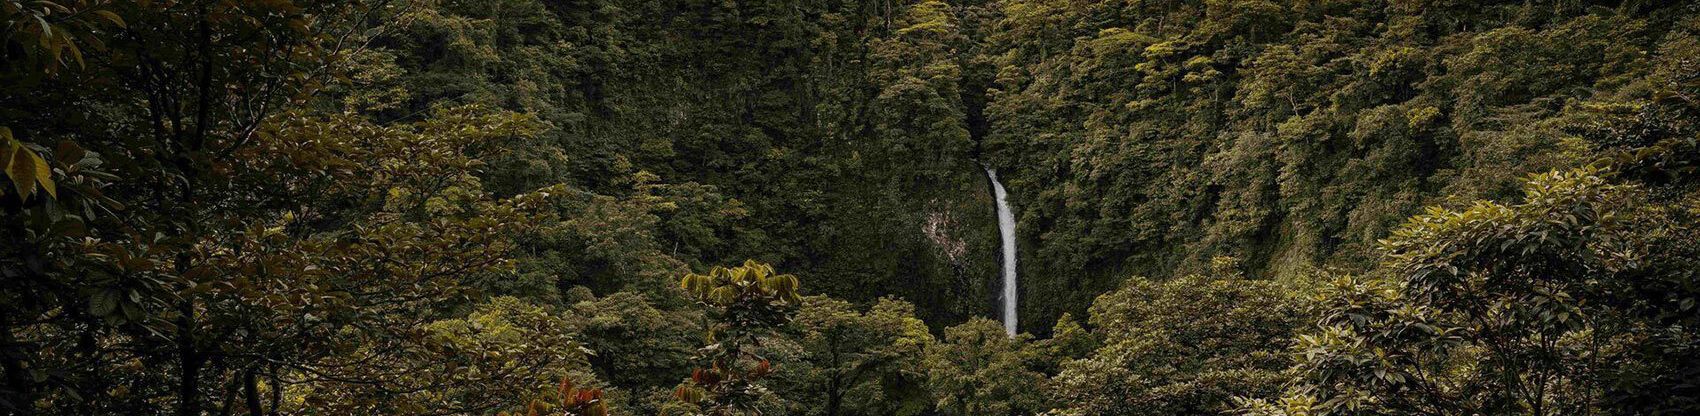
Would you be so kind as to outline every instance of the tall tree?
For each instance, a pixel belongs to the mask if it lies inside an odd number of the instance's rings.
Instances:
[[[732,269],[716,267],[707,274],[688,274],[681,279],[681,286],[687,294],[709,309],[714,322],[707,331],[706,345],[698,351],[708,366],[693,370],[688,380],[677,388],[675,395],[682,405],[680,410],[689,414],[718,416],[761,414],[763,408],[771,406],[767,399],[769,391],[761,381],[774,372],[774,364],[764,356],[759,340],[791,321],[798,305],[802,303],[796,276],[775,273],[771,266],[750,260]]]
[[[1695,372],[1693,361],[1642,355],[1652,351],[1688,350],[1696,345],[1692,337],[1659,335],[1688,326],[1689,322],[1668,318],[1694,309],[1696,291],[1671,286],[1672,282],[1692,281],[1693,244],[1670,243],[1694,234],[1689,212],[1695,197],[1690,192],[1666,205],[1654,201],[1638,186],[1615,183],[1599,168],[1582,168],[1532,176],[1521,203],[1480,202],[1460,210],[1433,209],[1404,225],[1386,243],[1385,279],[1339,279],[1325,294],[1319,323],[1324,331],[1300,337],[1298,371],[1304,383],[1277,402],[1251,401],[1248,414],[1583,414],[1614,410],[1628,415],[1692,410],[1692,401],[1639,402],[1630,408],[1611,395],[1686,397],[1693,387],[1646,376],[1638,363],[1653,364],[1682,375]]]
[[[914,316],[914,306],[894,299],[883,299],[863,310],[847,302],[820,296],[806,297],[785,337],[799,344],[797,356],[780,362],[786,366],[775,377],[779,385],[776,390],[782,398],[795,403],[793,413],[813,415],[916,415],[931,409],[931,398],[925,394],[926,374],[922,366],[925,351],[934,340],[925,323]]]
[[[1292,283],[1250,279],[1237,270],[1238,262],[1230,258],[1217,258],[1215,270],[1207,275],[1192,275],[1160,281],[1142,278],[1130,278],[1122,288],[1099,297],[1091,307],[1089,323],[1104,344],[1081,359],[1064,362],[1051,390],[1063,413],[1089,415],[1214,415],[1233,408],[1235,396],[1267,395],[1277,392],[1287,379],[1282,372],[1290,365],[1286,343],[1305,320]]]

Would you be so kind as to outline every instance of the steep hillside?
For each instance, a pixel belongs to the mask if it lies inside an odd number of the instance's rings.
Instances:
[[[1008,175],[1020,219],[1025,296],[1022,314],[1041,320],[1075,310],[1131,275],[1162,277],[1203,270],[1215,256],[1239,257],[1254,276],[1287,277],[1321,266],[1360,270],[1374,263],[1376,241],[1421,207],[1513,197],[1525,174],[1564,167],[1599,150],[1648,145],[1601,140],[1589,132],[1611,119],[1634,118],[1635,105],[1690,69],[1700,23],[1690,2],[1360,1],[1083,1],[1004,1],[988,54],[998,65],[988,116],[993,127],[985,145],[987,159]]]

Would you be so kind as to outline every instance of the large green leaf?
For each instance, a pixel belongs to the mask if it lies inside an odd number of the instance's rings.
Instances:
[[[111,313],[116,309],[119,296],[117,292],[109,290],[103,290],[91,296],[89,310],[91,315],[98,316],[105,316]]]

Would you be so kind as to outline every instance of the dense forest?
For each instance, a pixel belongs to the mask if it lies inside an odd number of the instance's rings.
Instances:
[[[1700,415],[1700,2],[1620,0],[0,0],[0,415],[1323,415]],[[994,180],[1013,214],[1013,230],[1000,226]],[[1002,301],[1016,301],[1017,332],[1000,323]],[[1001,297],[1001,276],[1018,276],[1018,297]],[[1014,232],[1009,274],[999,231]]]

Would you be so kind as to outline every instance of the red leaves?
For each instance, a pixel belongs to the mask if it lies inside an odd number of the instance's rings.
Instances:
[[[584,403],[599,401],[602,397],[603,392],[599,389],[593,389],[587,390],[580,391],[577,398],[577,402]]]
[[[582,389],[575,388],[570,379],[563,379],[557,389],[561,402],[562,414],[569,416],[606,416],[608,411],[603,399],[603,390],[594,388]]]
[[[560,383],[557,390],[558,394],[564,397],[570,395],[574,388],[573,384],[570,379],[563,378]]]
[[[584,389],[576,388],[570,379],[563,378],[557,388],[556,392],[560,401],[558,406],[550,406],[538,400],[532,400],[527,407],[527,416],[543,416],[547,415],[570,416],[607,416],[609,412],[606,404],[603,400],[603,390],[594,388]],[[503,416],[509,416],[507,412],[497,413]]]
[[[771,363],[769,360],[763,359],[757,364],[755,368],[751,370],[750,375],[752,379],[759,379],[771,373],[773,368]]]
[[[701,389],[691,385],[681,385],[674,391],[674,397],[684,403],[691,404],[696,404],[704,399],[706,393]]]
[[[721,378],[717,371],[699,368],[694,370],[691,377],[692,381],[699,385],[703,385],[705,386],[717,384],[720,382]]]

